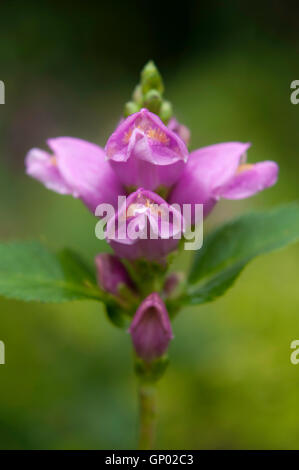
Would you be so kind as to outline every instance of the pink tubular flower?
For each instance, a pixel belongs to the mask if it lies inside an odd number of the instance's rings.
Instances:
[[[77,198],[81,199],[89,209],[93,212],[98,204],[102,203],[109,203],[116,206],[118,195],[124,194],[122,186],[106,159],[103,149],[94,144],[80,139],[68,137],[59,137],[46,141],[53,153],[51,154],[45,151],[35,148],[29,151],[25,160],[27,174],[40,181],[48,188],[56,192],[63,194],[70,194]]]
[[[169,203],[190,204],[204,204],[204,215],[208,214],[220,198],[231,199],[241,199],[249,197],[260,191],[269,187],[276,183],[278,174],[278,165],[272,161],[266,161],[254,164],[246,164],[246,152],[250,145],[246,143],[231,142],[208,146],[197,150],[191,153],[185,169],[178,182],[171,193],[169,199]]]
[[[117,214],[108,221],[106,235],[107,240],[117,255],[122,258],[133,259],[143,258],[149,260],[162,261],[168,253],[176,248],[183,228],[183,223],[181,212],[175,208],[171,208],[161,197],[150,191],[141,188],[129,195]]]
[[[190,131],[185,125],[181,124],[173,117],[174,118],[171,118],[167,126],[170,130],[177,134],[185,143],[187,145],[189,145],[190,139]]]
[[[174,184],[180,176],[183,170],[188,157],[188,152],[185,144],[178,135],[165,126],[158,116],[143,108],[142,110],[130,116],[120,124],[108,140],[105,149],[108,158],[113,168],[119,177],[120,181],[127,187],[143,187],[147,189],[153,190],[163,185],[168,188]]]
[[[138,356],[147,362],[149,362],[163,355],[167,350],[169,342],[173,337],[171,325],[167,311],[164,303],[157,293],[152,293],[143,301],[136,312],[130,327],[129,329],[134,347]]]
[[[133,284],[125,268],[118,258],[112,254],[104,253],[98,254],[95,259],[95,262],[97,270],[97,277],[99,286],[104,290],[112,294],[118,294],[119,287],[122,285],[126,285],[130,288],[133,288]]]

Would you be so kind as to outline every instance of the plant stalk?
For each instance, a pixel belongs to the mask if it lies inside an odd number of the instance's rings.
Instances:
[[[156,429],[157,410],[156,403],[156,388],[155,384],[149,383],[144,383],[140,382],[138,391],[139,395],[139,414],[140,418],[139,441],[139,450],[153,450],[154,448]]]

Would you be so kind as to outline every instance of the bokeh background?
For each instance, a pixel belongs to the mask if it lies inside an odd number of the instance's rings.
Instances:
[[[177,117],[192,129],[192,148],[228,140],[250,141],[253,145],[248,155],[251,161],[271,159],[278,161],[281,169],[278,185],[249,200],[220,203],[206,223],[206,229],[251,208],[269,207],[298,198],[298,141],[299,107],[290,103],[290,82],[299,78],[298,3],[294,1],[188,2],[178,5],[173,2],[41,2],[1,1],[0,34],[0,78],[6,84],[6,104],[0,106],[0,176],[1,240],[26,239],[45,240],[54,250],[70,245],[91,260],[95,254],[108,248],[94,236],[95,220],[79,201],[52,193],[24,175],[24,155],[33,146],[45,147],[46,138],[62,135],[77,136],[103,145],[114,128],[136,82],[141,68],[148,59],[155,59],[165,79],[167,98],[173,101]],[[299,247],[293,246],[280,252],[262,257],[251,263],[225,297],[205,306],[185,310],[174,322],[175,339],[170,349],[171,362],[168,372],[159,384],[159,409],[158,448],[179,449],[299,448],[299,367],[290,363],[290,342],[299,338]],[[110,325],[101,306],[94,302],[49,305],[17,302],[0,299],[0,338],[6,344],[6,365],[0,366],[0,449],[122,449],[135,447],[137,432],[136,385],[131,362],[132,351],[128,335]],[[182,268],[187,262],[181,259],[178,267]]]

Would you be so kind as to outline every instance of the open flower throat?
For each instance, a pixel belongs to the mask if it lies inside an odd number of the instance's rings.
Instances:
[[[166,133],[157,127],[154,127],[153,123],[145,116],[140,116],[134,123],[130,129],[126,131],[123,138],[123,143],[128,144],[133,133],[136,128],[145,136],[149,138],[154,141],[156,141],[165,145],[169,145],[169,139],[166,134]],[[107,156],[112,156],[111,154]]]
[[[135,202],[133,202],[127,207],[126,214],[127,218],[134,217],[142,214],[147,213],[154,216],[161,217],[165,216],[167,207],[166,206],[163,212],[163,206],[159,205],[155,202],[143,194],[139,192],[136,197]]]

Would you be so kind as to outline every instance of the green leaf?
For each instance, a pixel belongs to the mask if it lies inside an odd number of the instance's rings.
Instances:
[[[187,303],[193,305],[197,305],[212,301],[221,296],[231,287],[241,272],[245,265],[243,264],[237,264],[237,265],[222,271],[211,278],[196,289],[194,291],[190,291],[189,295],[183,296],[183,303]]]
[[[84,283],[88,282],[92,284],[96,285],[97,281],[96,282],[95,270],[84,261],[81,256],[72,250],[67,248],[65,248],[58,253],[58,258],[60,262],[62,268],[67,279],[80,283]]]
[[[110,302],[105,305],[108,318],[112,323],[115,326],[122,329],[128,329],[129,326],[131,322],[131,319],[125,310],[115,303],[110,303]]]
[[[246,264],[256,256],[276,250],[296,241],[299,239],[299,204],[291,204],[266,212],[255,212],[247,214],[225,224],[208,235],[201,250],[196,253],[189,277],[189,284],[194,284],[201,281],[201,285],[195,289],[191,289],[183,300],[192,304],[208,302],[221,295],[232,285]]]
[[[69,250],[65,250],[57,256],[51,252],[45,247],[38,242],[16,242],[12,243],[4,243],[0,244],[0,294],[7,297],[27,301],[60,302],[73,300],[92,299],[102,300],[103,296],[97,286],[92,272],[76,254]]]

